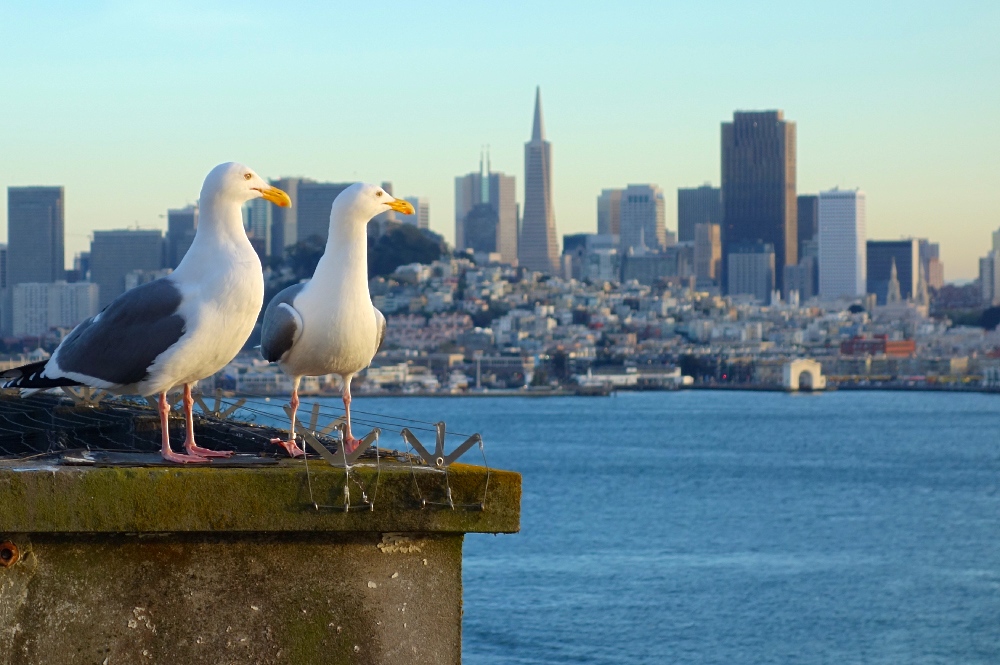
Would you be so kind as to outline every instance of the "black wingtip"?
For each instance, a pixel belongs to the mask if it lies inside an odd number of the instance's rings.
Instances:
[[[67,378],[49,378],[43,376],[48,360],[32,363],[0,373],[0,378],[3,382],[2,387],[6,389],[43,389],[64,386],[77,386],[82,384]]]

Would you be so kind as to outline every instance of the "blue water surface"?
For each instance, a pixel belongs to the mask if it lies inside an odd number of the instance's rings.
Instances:
[[[752,392],[683,391],[667,393],[624,393],[610,398],[356,398],[354,408],[412,418],[447,421],[450,430],[483,432],[489,464],[523,473],[522,532],[516,535],[468,535],[465,547],[464,662],[468,664],[618,663],[1000,663],[1000,395],[884,392],[836,392],[812,395]]]

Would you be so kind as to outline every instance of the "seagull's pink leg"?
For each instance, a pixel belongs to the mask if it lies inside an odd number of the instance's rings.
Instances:
[[[343,400],[345,412],[346,427],[344,433],[344,449],[348,454],[353,453],[361,442],[352,436],[350,411],[351,398],[350,389],[352,376],[343,377],[344,384],[343,393]]]
[[[279,438],[274,438],[269,441],[273,444],[282,446],[291,457],[305,456],[305,452],[296,444],[295,437],[295,426],[297,409],[300,404],[298,392],[300,377],[293,378],[293,389],[290,402],[291,410],[291,421],[288,440],[283,440]]]
[[[191,395],[190,384],[184,384],[183,403],[185,415],[187,436],[184,445],[185,450],[191,455],[206,458],[210,458],[229,457],[233,455],[234,451],[216,451],[201,447],[196,444],[194,435],[193,412],[193,405],[194,401]]]
[[[162,438],[161,449],[161,454],[164,459],[168,461],[180,463],[208,462],[206,458],[200,456],[175,453],[170,447],[169,438],[169,419],[170,406],[167,400],[166,393],[164,392],[159,395],[158,408],[160,417]]]

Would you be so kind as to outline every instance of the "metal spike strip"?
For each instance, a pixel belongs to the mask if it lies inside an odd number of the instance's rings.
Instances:
[[[444,474],[445,485],[444,489],[445,497],[445,502],[434,502],[424,498],[411,462],[411,476],[420,498],[421,508],[434,507],[446,507],[454,511],[458,507],[468,510],[485,510],[485,493],[488,489],[489,473],[487,473],[487,482],[482,501],[476,504],[455,504],[451,490],[448,469],[453,462],[459,458],[473,446],[478,444],[482,453],[483,447],[481,434],[474,434],[449,454],[444,453],[446,426],[444,422],[435,423],[436,435],[435,452],[431,454],[408,428],[404,428],[401,432],[403,440],[417,452],[420,456],[433,470]]]
[[[315,508],[333,508],[349,512],[352,508],[374,511],[374,500],[369,501],[364,487],[355,481],[362,493],[362,501],[357,504],[350,504],[350,468],[373,443],[377,441],[381,432],[380,428],[375,428],[364,437],[354,452],[347,454],[344,444],[346,425],[344,417],[339,417],[320,429],[316,429],[319,423],[320,405],[315,402],[312,408],[309,426],[305,427],[296,417],[295,424],[295,432],[302,437],[303,441],[331,466],[345,469],[344,502],[339,506],[318,505],[313,496],[308,467],[308,459],[304,459],[311,502]],[[326,435],[336,429],[340,432],[339,457],[320,442],[316,435],[317,431],[322,435]],[[292,418],[291,408],[287,405],[283,407],[287,417]],[[380,477],[380,466],[376,478],[376,494]],[[378,450],[376,445],[376,456],[378,459]]]

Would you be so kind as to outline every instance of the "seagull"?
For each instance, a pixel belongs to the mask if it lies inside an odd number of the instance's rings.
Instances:
[[[287,193],[268,184],[247,166],[233,162],[217,165],[206,177],[199,197],[200,219],[193,242],[177,268],[167,276],[126,291],[95,316],[79,324],[56,348],[49,360],[33,363],[0,374],[3,387],[36,391],[61,386],[86,385],[117,394],[159,395],[158,406],[161,425],[161,455],[167,461],[179,463],[206,462],[213,457],[227,457],[233,453],[207,449],[195,444],[190,385],[221,370],[235,357],[251,334],[263,303],[264,287],[262,266],[244,230],[241,207],[247,201],[261,197],[283,208],[292,205]],[[185,453],[174,453],[169,444],[167,392],[182,385],[186,428]]]
[[[353,452],[360,442],[352,436],[350,413],[351,396],[350,389],[353,376],[369,365],[385,339],[386,319],[372,303],[368,286],[367,245],[367,224],[375,215],[392,210],[408,215],[414,213],[414,207],[404,200],[394,198],[378,186],[357,182],[338,195],[332,204],[328,241],[311,280],[288,287],[277,294],[266,307],[262,325],[261,354],[266,361],[278,363],[281,369],[292,378],[291,421],[288,440],[273,439],[272,443],[282,446],[292,457],[305,455],[295,442],[295,415],[299,404],[298,389],[302,376],[341,375],[346,425],[343,444],[346,452]]]

